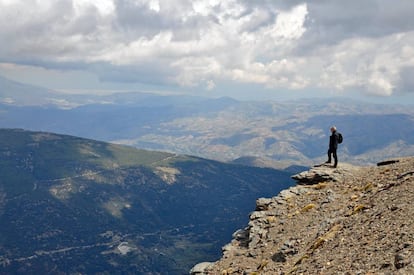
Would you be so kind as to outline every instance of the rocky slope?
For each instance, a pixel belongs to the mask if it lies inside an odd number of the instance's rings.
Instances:
[[[257,200],[255,211],[251,213],[249,223],[246,229],[235,231],[232,242],[223,247],[223,257],[215,263],[203,263],[193,268],[192,274],[414,274],[414,209],[413,205],[414,195],[414,158],[401,158],[394,161],[387,161],[371,167],[358,167],[343,163],[336,169],[323,165],[293,176],[297,181],[297,185],[281,192],[278,196],[271,198],[261,198]]]

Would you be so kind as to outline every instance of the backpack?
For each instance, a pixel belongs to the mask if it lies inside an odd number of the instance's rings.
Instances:
[[[341,144],[343,141],[343,137],[341,133],[338,133],[338,144]]]

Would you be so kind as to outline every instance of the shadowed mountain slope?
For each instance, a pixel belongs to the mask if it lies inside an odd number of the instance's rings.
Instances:
[[[215,260],[219,257],[220,247],[229,240],[230,233],[246,222],[246,217],[254,205],[254,200],[260,196],[270,196],[291,185],[290,175],[281,171],[230,164],[187,156],[180,156],[168,153],[148,151],[86,139],[42,132],[32,132],[14,129],[0,129],[0,274],[44,274],[48,273],[117,274],[182,274],[188,272],[191,266],[203,259]]]

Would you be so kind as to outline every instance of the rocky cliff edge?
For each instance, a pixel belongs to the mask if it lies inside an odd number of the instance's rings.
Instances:
[[[212,263],[202,263],[195,266],[190,273],[195,274],[330,274],[414,274],[414,157],[384,161],[373,167],[360,167],[344,164],[335,169],[324,164],[293,176],[297,185],[281,192],[274,198],[259,198],[256,203],[256,209],[251,213],[248,227],[234,232],[232,242],[223,247],[223,256],[219,261]]]

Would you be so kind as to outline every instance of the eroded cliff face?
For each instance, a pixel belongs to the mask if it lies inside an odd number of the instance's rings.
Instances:
[[[250,216],[250,221],[247,227],[234,233],[232,242],[223,247],[223,256],[218,262],[201,264],[192,270],[193,274],[414,274],[414,158],[401,158],[381,166],[359,167],[342,164],[336,169],[326,166],[315,167],[292,177],[298,181],[297,185],[281,192],[278,196],[271,198],[261,198],[257,200],[256,209]]]

